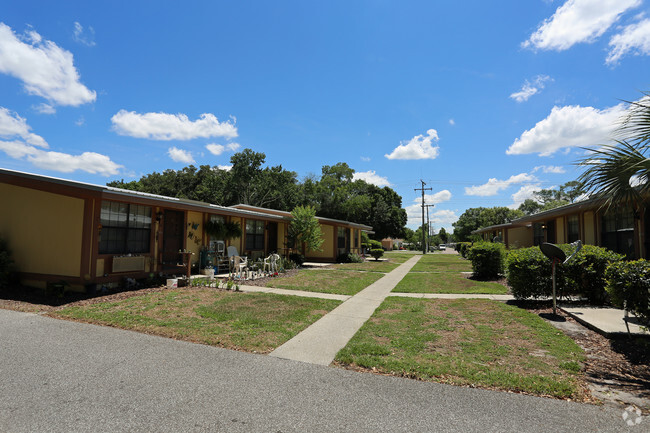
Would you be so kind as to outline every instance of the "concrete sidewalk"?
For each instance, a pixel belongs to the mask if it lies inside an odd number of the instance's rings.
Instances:
[[[643,336],[650,337],[650,334],[640,326],[638,320],[631,313],[626,320],[624,310],[612,308],[586,307],[560,306],[560,309],[568,314],[581,324],[595,331],[608,338],[613,338],[626,337],[630,335],[635,336]]]
[[[377,281],[344,302],[332,311],[272,352],[270,356],[320,365],[330,365],[339,350],[343,348],[359,329],[371,316],[392,290],[412,268],[422,256],[413,257]]]

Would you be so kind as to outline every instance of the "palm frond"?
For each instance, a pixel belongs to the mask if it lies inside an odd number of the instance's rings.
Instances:
[[[637,101],[626,101],[629,105],[626,115],[622,118],[618,127],[615,132],[615,136],[630,143],[636,144],[643,147],[650,147],[650,93],[643,91],[643,96]]]
[[[650,186],[647,182],[650,178],[650,160],[643,155],[646,148],[624,141],[617,141],[616,144],[605,145],[598,149],[587,149],[590,153],[576,164],[587,168],[577,180],[584,184],[585,190],[593,196],[604,199],[604,207],[609,208],[615,204],[637,204],[643,201],[642,196],[650,190]],[[638,185],[633,186],[632,181]]]

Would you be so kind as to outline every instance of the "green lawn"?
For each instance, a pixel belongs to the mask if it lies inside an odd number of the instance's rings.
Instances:
[[[463,259],[457,255],[443,254],[428,254],[423,256],[413,268],[411,272],[472,272],[471,261]]]
[[[51,316],[110,326],[232,349],[263,353],[270,352],[294,336],[338,305],[338,301],[257,293],[239,293],[205,289],[185,288],[181,290],[168,290],[140,295],[116,302],[102,302],[80,307],[70,307],[49,313]]]
[[[458,273],[441,272],[437,273],[417,273],[411,272],[404,277],[393,290],[393,292],[412,293],[444,293],[467,294],[507,294],[508,290],[504,285],[494,282],[487,282],[471,280]]]
[[[378,372],[450,384],[475,386],[580,400],[583,396],[579,371],[584,360],[584,353],[574,341],[536,315],[499,302],[483,300],[432,300],[401,298],[388,298],[375,312],[373,316],[337,355],[336,362],[346,367],[374,369]]]
[[[348,295],[354,295],[376,281],[385,275],[377,272],[366,272],[339,270],[312,270],[308,269],[291,276],[272,280],[266,286],[285,289]]]
[[[374,272],[388,273],[398,267],[400,263],[392,261],[378,261],[373,260],[362,263],[344,263],[332,265],[332,268],[340,270],[352,270]]]

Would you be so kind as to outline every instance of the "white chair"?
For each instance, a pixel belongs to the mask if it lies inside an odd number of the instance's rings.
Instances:
[[[270,256],[264,259],[263,271],[266,271],[268,267],[268,269],[269,273],[273,273],[278,271],[278,261],[281,257],[277,254],[271,254]]]
[[[237,255],[230,256],[231,272],[232,275],[237,276],[241,279],[244,279],[244,272],[248,273],[248,259]]]

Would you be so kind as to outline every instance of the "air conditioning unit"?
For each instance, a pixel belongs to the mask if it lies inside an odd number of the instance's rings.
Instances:
[[[145,271],[145,256],[134,256],[132,257],[113,257],[112,271],[113,273],[126,272]]]

